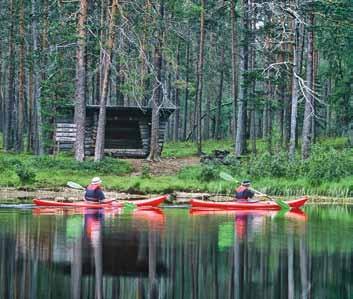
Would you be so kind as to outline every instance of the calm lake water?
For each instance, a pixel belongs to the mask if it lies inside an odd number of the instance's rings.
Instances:
[[[306,206],[303,213],[257,212],[225,212],[211,213],[172,208],[124,212],[120,210],[108,210],[103,213],[90,210],[34,209],[0,209],[0,298],[202,298],[353,298],[353,209],[346,206]]]

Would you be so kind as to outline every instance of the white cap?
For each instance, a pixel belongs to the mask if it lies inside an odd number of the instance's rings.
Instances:
[[[101,184],[102,182],[102,181],[99,177],[95,177],[91,180],[91,184],[95,185],[96,184]]]

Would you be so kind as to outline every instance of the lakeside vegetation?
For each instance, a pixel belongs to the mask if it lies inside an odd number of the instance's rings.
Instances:
[[[218,1],[86,1],[3,1],[0,22],[4,30],[0,34],[0,131],[4,141],[0,157],[0,187],[31,188],[62,188],[69,179],[85,186],[93,176],[102,176],[106,189],[145,193],[168,193],[176,190],[232,194],[235,186],[218,178],[221,170],[227,172],[238,180],[251,179],[255,188],[273,195],[306,195],[353,196],[353,154],[352,29],[350,21],[353,10],[352,1]],[[163,172],[163,164],[104,158],[105,149],[113,155],[147,156],[149,161],[158,162],[160,158],[175,159],[176,163]],[[196,153],[212,155],[212,150],[227,150],[230,154],[223,160],[209,158],[207,163],[197,163]],[[74,155],[49,156],[52,152],[74,148]],[[167,141],[162,150],[162,140]]]
[[[140,170],[141,176],[131,175],[133,168],[129,160],[106,158],[99,162],[86,161],[81,163],[74,160],[73,156],[63,154],[56,156],[36,156],[28,154],[22,154],[0,153],[0,187],[12,187],[24,189],[37,189],[44,188],[57,189],[65,186],[68,180],[74,181],[82,185],[87,185],[92,177],[97,175],[103,177],[105,189],[134,193],[171,193],[175,191],[200,192],[209,192],[215,194],[232,194],[236,185],[222,180],[219,176],[220,171],[226,171],[239,180],[245,179],[252,179],[254,188],[271,195],[293,196],[298,195],[313,195],[339,197],[353,197],[353,151],[344,137],[320,140],[313,149],[313,153],[309,159],[305,160],[299,159],[289,160],[285,152],[279,150],[275,155],[270,155],[267,151],[263,141],[259,140],[257,145],[258,151],[256,156],[250,154],[239,159],[230,154],[223,162],[213,161],[184,167],[178,172],[172,175],[155,176],[151,174],[149,167],[145,164]],[[192,143],[179,142],[165,144],[164,152],[164,159],[188,157],[195,155],[196,151],[196,145]],[[204,148],[206,154],[211,154],[214,149],[231,151],[233,145],[230,139],[223,141],[207,141]]]

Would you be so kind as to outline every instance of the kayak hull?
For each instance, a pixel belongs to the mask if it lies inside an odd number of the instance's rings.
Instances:
[[[104,203],[91,203],[86,201],[68,202],[61,202],[49,200],[35,199],[34,198],[33,202],[36,206],[51,207],[80,207],[96,209],[107,208],[116,208],[123,207],[124,203],[130,203],[134,204],[138,207],[157,207],[167,199],[168,195],[164,195],[159,197],[148,199],[143,200],[127,201],[116,201],[112,199],[108,200]]]
[[[192,208],[220,209],[235,209],[258,210],[279,210],[282,208],[273,201],[257,202],[250,203],[244,202],[215,202],[199,200],[195,199],[191,199],[190,204]],[[309,198],[305,196],[294,200],[286,201],[290,208],[295,209],[299,208],[305,204],[308,199]]]

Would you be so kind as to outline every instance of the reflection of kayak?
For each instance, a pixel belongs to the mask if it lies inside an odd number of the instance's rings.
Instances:
[[[99,204],[100,203],[92,203],[84,201],[70,202],[61,202],[49,200],[33,199],[33,203],[38,206],[44,206],[49,207],[47,206],[54,207],[83,207],[96,208],[100,208],[111,207],[112,205],[113,200],[110,200],[107,202]]]
[[[199,200],[195,199],[191,199],[190,204],[192,208],[197,208],[220,209],[235,209],[258,210],[281,210],[280,206],[273,201],[256,202],[252,203],[242,202],[215,202]],[[302,197],[294,200],[286,201],[286,203],[292,208],[298,208],[304,205],[308,198],[306,197]]]
[[[155,207],[159,205],[165,201],[168,195],[164,195],[159,197],[150,199],[130,201],[117,201],[111,200],[107,202],[103,203],[92,203],[84,201],[70,202],[61,202],[48,200],[34,199],[33,203],[38,206],[63,207],[84,207],[96,209],[102,208],[123,207],[124,203],[130,203],[134,204],[138,207]]]
[[[207,209],[194,208],[190,209],[190,214],[194,216],[211,215],[221,215],[244,216],[266,216],[270,217],[276,215],[281,212],[277,210],[259,210],[261,209],[253,210],[240,209],[238,210],[223,210]],[[296,220],[306,221],[307,217],[307,216],[304,212],[299,209],[292,209],[284,214],[284,217],[287,218],[291,219]]]
[[[149,207],[151,208],[145,207],[147,208],[143,207],[133,211],[133,218],[137,220],[142,220],[146,221],[151,224],[163,224],[165,220],[164,212],[160,209],[155,207]]]
[[[33,210],[33,215],[37,216],[50,215],[60,216],[61,215],[68,215],[70,216],[75,215],[80,215],[91,214],[96,212],[100,210],[96,209],[93,209],[81,207],[35,207]],[[104,211],[104,215],[114,216],[122,213],[122,208],[105,208]]]

